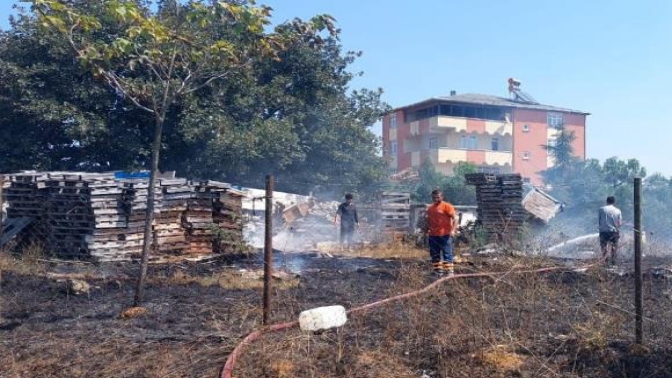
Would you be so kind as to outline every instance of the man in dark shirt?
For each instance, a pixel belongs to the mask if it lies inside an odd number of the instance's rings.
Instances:
[[[338,219],[340,216],[340,242],[343,246],[345,242],[349,247],[353,241],[353,237],[356,226],[358,226],[358,217],[356,207],[353,201],[353,195],[349,193],[345,195],[346,202],[339,205],[334,221],[334,225],[338,223]]]

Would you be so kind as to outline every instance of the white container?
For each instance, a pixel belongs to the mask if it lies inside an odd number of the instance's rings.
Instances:
[[[301,330],[308,331],[315,331],[328,329],[343,326],[347,321],[347,317],[345,307],[338,305],[333,306],[319,307],[301,312],[299,318],[299,323]]]

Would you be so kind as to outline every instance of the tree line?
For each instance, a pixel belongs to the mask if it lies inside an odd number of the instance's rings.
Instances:
[[[181,177],[223,180],[242,185],[261,187],[265,173],[274,173],[278,179],[277,189],[305,193],[319,185],[349,189],[371,185],[386,176],[386,165],[379,153],[382,144],[370,128],[390,106],[381,101],[382,89],[351,89],[353,79],[362,73],[351,72],[350,66],[362,53],[343,50],[333,18],[321,14],[307,21],[296,19],[271,27],[271,9],[238,2],[192,2],[160,1],[155,9],[144,1],[89,2],[84,0],[33,1],[32,11],[23,12],[11,20],[11,28],[0,33],[0,128],[6,137],[0,145],[0,173],[27,169],[100,171],[150,169],[157,116],[161,119],[159,170],[175,170]],[[172,77],[166,75],[177,36],[192,36],[180,45]],[[170,101],[160,103],[166,88]],[[77,28],[71,29],[68,20],[78,20]]]
[[[659,174],[647,175],[647,171],[638,160],[633,158],[625,160],[614,157],[601,161],[594,159],[580,159],[574,153],[572,143],[576,136],[561,125],[554,144],[544,146],[555,164],[541,173],[546,191],[563,204],[563,212],[552,221],[550,225],[553,229],[575,236],[596,231],[597,223],[597,209],[603,205],[607,196],[614,196],[623,212],[625,222],[631,227],[633,218],[634,177],[643,177],[643,213],[645,229],[654,240],[672,241],[672,219],[669,215],[672,211],[672,178]],[[420,203],[429,202],[431,190],[440,189],[444,191],[446,199],[455,204],[464,205],[476,205],[475,188],[465,183],[464,174],[478,172],[478,167],[469,163],[458,164],[450,177],[435,169],[431,161],[427,160],[418,169],[418,179],[412,187],[412,197],[415,202]]]
[[[636,158],[624,160],[614,156],[601,162],[597,159],[579,159],[574,154],[572,143],[575,138],[574,133],[560,127],[556,143],[546,148],[554,161],[554,166],[541,173],[551,194],[565,205],[565,215],[558,218],[558,222],[563,223],[577,232],[597,232],[597,209],[604,204],[607,196],[614,196],[628,226],[632,226],[634,209],[634,179],[638,177],[643,178],[643,215],[645,231],[658,240],[672,241],[672,218],[668,216],[672,210],[672,177],[666,177],[658,173],[650,175]]]

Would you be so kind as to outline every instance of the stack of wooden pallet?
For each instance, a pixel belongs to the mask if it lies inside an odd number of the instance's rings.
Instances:
[[[481,173],[464,175],[468,184],[476,186],[477,208],[478,221],[490,239],[495,240],[514,235],[520,232],[523,226],[526,216],[522,203],[522,197],[523,185],[521,176],[517,174],[509,174],[497,175]]]
[[[106,231],[102,230],[98,230],[94,231],[94,235],[106,234],[109,236],[115,235],[120,242],[120,247],[123,257],[137,258],[141,255],[144,242],[144,228],[146,216],[146,204],[148,192],[148,181],[140,179],[121,179],[118,184],[123,188],[122,200],[120,206],[123,208],[127,218],[127,225],[126,229],[118,229]],[[158,186],[155,190],[155,198],[160,198],[161,192]],[[154,211],[155,217],[159,210],[155,208]]]
[[[7,218],[31,217],[39,220],[43,214],[43,200],[45,193],[39,190],[38,185],[38,178],[43,175],[39,173],[27,173],[19,175],[6,175],[10,185],[4,191],[4,200],[12,204],[7,210]]]
[[[190,253],[197,254],[202,254],[213,250],[213,230],[214,226],[213,213],[213,203],[216,192],[204,183],[199,182],[195,182],[191,184],[195,191],[192,196],[187,201],[187,205],[183,217],[183,225],[185,229],[186,241],[188,243]]]
[[[12,225],[12,237],[19,237],[28,233],[36,237],[32,238],[22,239],[28,242],[36,241],[35,239],[43,239],[46,234],[43,226],[45,213],[44,210],[44,200],[47,194],[40,187],[44,188],[44,183],[41,179],[43,173],[31,172],[27,172],[21,175],[5,175],[3,186],[3,201],[7,203],[5,224]],[[9,238],[5,238],[5,242],[9,242]]]
[[[120,205],[123,190],[117,185],[112,174],[79,174],[60,173],[45,175],[42,179],[47,189],[47,196],[44,204],[46,224],[48,230],[47,245],[52,253],[67,257],[91,256],[102,257],[116,252],[118,245],[116,240],[88,238],[96,230],[104,230],[125,229],[127,225],[126,217]]]
[[[410,225],[410,193],[406,192],[386,191],[381,194],[380,210],[381,208],[381,231],[386,232],[399,232],[404,233],[408,232]]]
[[[193,195],[193,189],[189,184],[186,179],[162,179],[157,181],[157,188],[159,192],[155,194],[155,205],[156,209],[153,227],[154,232],[155,252],[163,254],[176,254],[183,253],[189,249],[189,245],[186,239],[185,230],[183,226],[183,214],[187,209],[187,202]]]
[[[229,184],[215,183],[219,188],[224,190],[218,190],[213,201],[213,209],[212,214],[213,218],[213,222],[217,227],[219,231],[214,238],[214,250],[221,253],[235,252],[238,247],[243,244],[243,237],[242,206],[243,192],[238,191],[230,188],[224,188],[222,187]]]
[[[10,184],[5,191],[8,207],[9,219],[28,218],[40,220],[40,235],[33,235],[36,231],[31,230],[31,238],[38,236],[53,253],[63,257],[94,258],[103,261],[126,260],[140,256],[143,247],[148,182],[146,178],[116,178],[114,173],[97,174],[62,172],[40,173],[29,172],[9,176]],[[158,179],[155,190],[152,254],[206,254],[232,251],[213,244],[218,243],[217,226],[227,231],[226,246],[242,242],[241,201],[243,194],[233,190],[229,184],[211,181],[201,182],[191,182],[184,179]]]

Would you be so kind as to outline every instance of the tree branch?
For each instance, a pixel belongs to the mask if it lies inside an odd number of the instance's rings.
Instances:
[[[130,99],[133,104],[140,109],[154,115],[155,111],[142,105],[135,97],[129,95],[127,91],[124,89],[124,85],[120,81],[121,79],[115,74],[109,70],[108,70],[101,67],[102,74],[107,80],[110,86],[122,92],[125,98]],[[70,28],[68,33],[64,33],[68,43],[74,51],[78,59],[82,59],[83,55],[74,40],[75,29],[79,26],[79,21],[76,21]],[[47,21],[48,19],[45,14],[41,9],[37,8],[37,10]]]
[[[189,94],[201,89],[207,86],[214,81],[225,77],[230,74],[232,70],[230,70],[217,75],[213,76],[208,79],[203,83],[183,92],[182,94]],[[254,61],[251,59],[246,62],[245,63],[240,65],[239,68],[242,68],[251,64]]]
[[[128,84],[122,84],[123,80],[119,78],[116,74],[106,70],[103,70],[102,74],[108,81],[108,82],[112,87],[121,91],[125,98],[127,98],[138,108],[151,114],[157,113],[153,110],[143,105],[134,97],[128,94],[127,90],[123,86]]]

